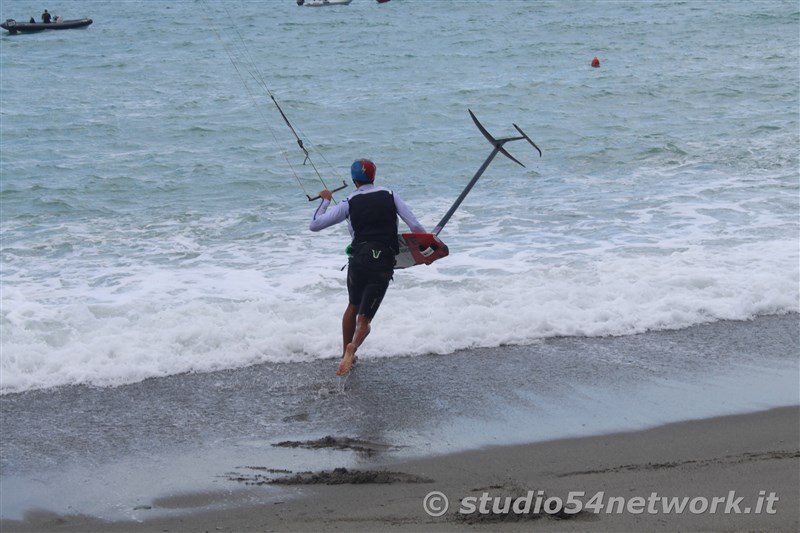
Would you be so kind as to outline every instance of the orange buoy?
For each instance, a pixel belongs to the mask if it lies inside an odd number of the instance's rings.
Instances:
[[[600,67],[600,62],[598,58],[596,57],[594,57],[591,63],[592,68],[596,68]]]

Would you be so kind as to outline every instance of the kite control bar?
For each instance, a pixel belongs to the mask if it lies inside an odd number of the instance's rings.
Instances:
[[[494,146],[493,150],[448,211],[434,229],[433,234],[438,235],[460,205],[475,184],[487,168],[498,152],[501,153],[516,163],[524,167],[525,165],[520,162],[508,153],[503,147],[504,143],[520,140],[526,140],[539,152],[540,158],[543,154],[539,148],[516,124],[511,123],[521,136],[496,139],[485,129],[475,116],[471,110],[468,110],[471,117],[475,124],[487,140]]]
[[[346,182],[343,179],[343,185],[337,188],[331,190],[331,192],[336,192],[344,189],[348,186]],[[306,194],[307,197],[309,201],[313,201],[322,198],[318,195],[312,198],[310,195]]]

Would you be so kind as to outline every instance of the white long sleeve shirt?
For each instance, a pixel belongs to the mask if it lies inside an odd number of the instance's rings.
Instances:
[[[356,195],[363,194],[367,194],[378,191],[388,191],[388,189],[370,184],[363,184],[345,200],[334,206],[332,209],[328,210],[331,203],[329,200],[323,200],[315,212],[309,227],[310,230],[316,232],[341,222],[348,219],[348,228],[352,238],[354,235],[354,231],[350,223],[349,214],[349,204],[348,200]],[[399,196],[396,192],[390,191],[394,200],[398,215],[408,226],[411,231],[417,233],[427,233],[408,206]]]

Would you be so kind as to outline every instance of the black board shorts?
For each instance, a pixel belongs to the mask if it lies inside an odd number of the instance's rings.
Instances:
[[[384,297],[393,276],[395,257],[393,250],[378,243],[363,243],[355,248],[348,264],[347,285],[350,304],[358,307],[358,314],[364,315],[371,320],[375,315]]]

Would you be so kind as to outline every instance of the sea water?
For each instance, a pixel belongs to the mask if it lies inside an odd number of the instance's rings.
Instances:
[[[796,2],[587,2],[394,0],[385,4],[356,0],[346,7],[302,9],[292,0],[175,2],[70,2],[50,11],[67,19],[89,16],[95,21],[88,29],[0,36],[0,202],[2,229],[1,392],[6,394],[75,384],[110,386],[184,373],[336,358],[341,354],[340,319],[346,302],[344,225],[316,234],[306,227],[317,204],[305,196],[346,183],[351,160],[365,156],[377,163],[377,183],[396,189],[430,231],[492,150],[467,114],[469,108],[495,137],[515,136],[515,123],[542,148],[542,157],[524,141],[505,145],[525,168],[499,155],[440,235],[451,254],[434,264],[397,272],[362,353],[368,358],[448,354],[460,349],[529,344],[546,338],[619,336],[798,311],[798,100],[800,16]],[[41,2],[1,1],[0,19],[39,17]],[[273,103],[270,92],[296,128],[323,180],[317,177]]]

